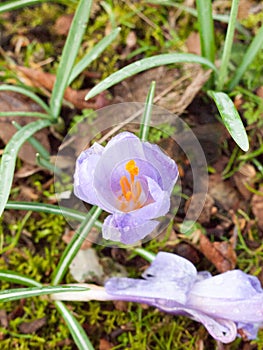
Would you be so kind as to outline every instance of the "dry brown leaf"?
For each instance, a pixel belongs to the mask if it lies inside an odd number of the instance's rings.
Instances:
[[[239,191],[243,197],[247,200],[251,199],[252,193],[252,192],[248,190],[245,184],[247,184],[251,187],[254,187],[253,179],[254,180],[256,175],[256,171],[254,167],[250,164],[243,164],[241,168],[235,173],[233,177],[236,185]]]
[[[233,248],[232,243],[226,241],[220,242],[216,242],[212,243],[205,235],[201,234],[200,236],[199,245],[200,250],[210,262],[214,264],[219,272],[225,272],[234,269],[236,264],[236,254]]]
[[[21,333],[26,334],[30,334],[34,333],[45,325],[46,325],[46,317],[42,317],[44,318],[37,319],[30,322],[23,322],[19,325],[19,329]]]
[[[29,164],[25,164],[15,173],[15,177],[18,178],[25,178],[34,174],[40,171],[40,170],[44,170],[40,167],[34,166]]]
[[[8,319],[7,315],[6,310],[2,309],[0,309],[0,326],[4,328],[7,328],[8,326]]]
[[[236,210],[241,207],[242,208],[244,207],[244,203],[241,200],[239,196],[237,191],[231,185],[229,181],[223,181],[220,175],[221,174],[212,174],[209,178],[209,193],[210,195],[215,201],[217,203],[223,208],[227,211],[231,209]]]
[[[3,112],[21,111],[30,112],[43,112],[39,105],[27,97],[15,92],[5,91],[0,91],[0,111]],[[17,130],[11,123],[13,119],[15,120],[22,126],[36,120],[36,118],[30,117],[15,117],[12,119],[11,117],[1,117],[0,122],[0,138],[6,145]],[[35,161],[36,151],[29,143],[25,143],[22,147],[19,153],[19,157],[28,164],[35,165]],[[50,144],[48,138],[48,129],[44,129],[33,135],[49,152],[50,150]]]
[[[184,66],[182,69],[169,69],[163,66],[148,70],[147,71],[127,79],[121,83],[114,87],[114,103],[125,102],[145,102],[149,87],[152,81],[156,81],[156,100],[157,98],[156,104],[169,110],[174,113],[181,114],[193,100],[197,93],[208,79],[211,72],[209,71],[205,71],[195,65],[189,65]]]
[[[201,51],[200,36],[198,32],[191,32],[186,41],[186,45],[189,53],[193,53],[199,55],[201,55]]]
[[[113,348],[113,344],[108,341],[107,340],[102,338],[101,340],[100,338],[99,350],[109,350]]]
[[[56,21],[55,26],[54,24],[54,29],[55,33],[59,35],[63,35],[67,36],[68,33],[74,16],[71,14],[67,14],[60,16]]]
[[[251,201],[252,211],[257,220],[257,223],[260,229],[263,230],[263,195],[256,194],[254,194]],[[261,185],[259,189],[259,191],[263,194],[263,185]]]
[[[47,90],[50,92],[52,91],[56,78],[56,76],[50,73],[45,72],[39,69],[35,69],[19,66],[15,67],[26,79],[25,84],[29,85]],[[89,91],[88,89],[82,90],[75,90],[68,86],[65,91],[64,98],[69,102],[73,104],[76,108],[81,109],[93,108],[96,109],[104,107],[108,104],[105,93],[101,93],[96,99],[92,101],[86,102],[84,98]]]
[[[194,219],[196,219],[197,215],[196,212],[199,213],[200,207],[200,202],[203,198],[203,194],[199,193],[195,193],[186,203],[185,208],[185,212],[187,212],[188,218],[189,220]],[[214,215],[213,205],[214,207],[214,199],[208,194],[207,193],[204,206],[200,215],[197,220],[202,224],[206,224],[210,222],[211,214],[213,213]],[[192,207],[191,205],[190,211],[188,210],[191,202],[192,202]]]

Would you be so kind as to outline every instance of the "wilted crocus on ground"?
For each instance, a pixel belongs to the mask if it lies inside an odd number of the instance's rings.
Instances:
[[[263,290],[258,279],[239,270],[233,270],[212,277],[209,272],[197,272],[193,264],[184,258],[170,253],[160,252],[147,270],[143,274],[144,279],[118,278],[112,278],[107,281],[104,288],[91,285],[85,285],[90,289],[86,292],[54,294],[53,299],[68,300],[123,300],[148,304],[168,313],[187,316],[203,324],[211,335],[216,339],[224,343],[232,342],[239,334],[246,339],[256,339],[259,326],[263,326]]]
[[[178,175],[177,167],[174,161],[162,152],[158,146],[142,141],[130,132],[123,132],[110,140],[105,148],[96,143],[90,148],[82,152],[77,160],[74,178],[74,192],[77,197],[86,202],[100,207],[111,214],[105,219],[102,230],[103,238],[128,244],[132,244],[142,239],[153,231],[159,222],[153,219],[163,216],[170,210],[170,196]]]
[[[209,272],[204,272],[198,273],[193,265],[187,260],[181,257],[168,253],[160,252],[152,264],[143,274],[144,280],[124,278],[113,278],[108,281],[105,286],[106,292],[113,298],[138,302],[145,303],[155,306],[162,310],[173,314],[184,315],[202,323],[213,337],[221,342],[226,343],[233,341],[239,333],[249,339],[255,339],[260,325],[263,325],[263,291],[259,281],[256,277],[246,274],[239,270],[233,270],[212,277]]]

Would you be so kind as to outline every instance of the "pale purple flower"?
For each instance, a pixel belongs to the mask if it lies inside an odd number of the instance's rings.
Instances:
[[[105,147],[96,143],[90,148],[82,152],[76,162],[76,167],[74,177],[74,192],[77,197],[86,202],[100,207],[111,214],[105,219],[102,230],[103,238],[128,244],[132,244],[142,239],[153,231],[159,223],[156,218],[163,216],[170,210],[170,196],[178,175],[176,163],[155,145],[142,141],[132,133],[123,132],[111,139]]]
[[[116,278],[111,278],[106,282],[104,299],[114,299],[145,303],[156,307],[163,311],[174,314],[187,316],[202,323],[214,338],[224,343],[228,343],[234,340],[239,333],[249,339],[256,339],[258,328],[263,325],[263,290],[258,279],[239,270],[233,270],[212,277],[209,272],[197,272],[193,264],[186,259],[170,253],[160,252],[147,270],[143,274],[144,279]]]

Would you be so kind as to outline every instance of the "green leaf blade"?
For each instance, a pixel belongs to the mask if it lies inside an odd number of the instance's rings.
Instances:
[[[68,85],[70,85],[77,76],[87,68],[90,64],[92,62],[97,59],[102,52],[109,46],[118,35],[120,31],[120,28],[116,28],[108,35],[104,38],[96,45],[90,50],[90,52],[79,61],[72,70],[69,80]]]
[[[99,207],[94,206],[86,216],[82,222],[79,228],[76,232],[73,238],[67,246],[62,255],[55,271],[54,272],[52,280],[52,284],[55,285],[59,284],[68,270],[70,264],[76,255],[80,248],[84,240],[85,240],[91,229],[94,226],[97,219],[102,211]]]
[[[249,148],[249,143],[246,131],[243,124],[241,119],[232,101],[228,95],[222,92],[214,92],[216,91],[208,91],[208,95],[213,99],[216,104],[225,126],[234,140],[241,149],[246,152]]]
[[[2,157],[0,167],[0,176],[1,180],[0,185],[0,217],[2,214],[8,199],[12,184],[16,161],[17,155],[20,148],[27,139],[35,133],[40,130],[52,124],[50,120],[39,120],[26,125],[22,128],[15,134],[13,136],[8,143],[5,148]]]
[[[46,286],[44,287],[40,287],[20,288],[8,289],[8,290],[0,292],[0,302],[4,302],[18,300],[25,298],[28,298],[43,295],[54,294],[54,293],[83,291],[87,290],[88,289],[83,287],[69,286]]]
[[[56,81],[55,82],[51,97],[50,104],[51,114],[56,121],[59,115],[64,95],[65,90],[68,85],[71,72],[81,44],[84,33],[86,29],[89,17],[92,1],[93,0],[80,0],[79,4],[76,11],[64,48],[62,54],[60,63],[58,68]]]
[[[63,302],[59,301],[56,301],[55,304],[58,310],[65,321],[70,331],[75,343],[77,346],[79,350],[95,350],[85,332],[78,321],[77,320],[70,312]]]
[[[197,63],[205,66],[211,69],[216,72],[218,72],[214,64],[208,60],[195,54],[173,53],[171,54],[163,54],[143,59],[135,62],[121,69],[114,73],[98,84],[86,95],[85,99],[87,100],[95,96],[105,90],[129,77],[130,77],[136,74],[152,68],[164,65],[180,63]]]
[[[0,280],[3,280],[12,283],[19,284],[31,287],[41,287],[42,285],[42,284],[26,276],[16,272],[8,270],[0,270]]]

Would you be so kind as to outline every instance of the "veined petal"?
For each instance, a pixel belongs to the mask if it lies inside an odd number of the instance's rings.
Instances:
[[[116,207],[116,200],[117,198],[116,193],[113,192],[112,187],[112,174],[114,170],[120,163],[124,163],[136,158],[145,159],[141,141],[136,137],[131,137],[125,138],[121,137],[120,139],[110,145],[103,153],[97,165],[95,170],[94,185],[97,193],[98,199],[105,207],[111,207],[110,212],[119,211]],[[111,209],[115,207],[115,210]]]
[[[206,297],[221,298],[230,300],[247,299],[257,295],[261,293],[263,297],[263,291],[260,284],[259,280],[254,276],[249,275],[239,270],[231,270],[233,271],[228,271],[196,283],[192,289],[192,293],[197,296]]]
[[[173,188],[178,177],[178,169],[176,163],[168,156],[156,145],[147,142],[143,144],[145,156],[157,170],[160,174],[162,179],[163,185],[162,189],[168,192],[169,196],[171,193]]]
[[[191,309],[189,312],[193,319],[203,324],[205,328],[206,328],[213,338],[222,342],[223,343],[229,343],[236,339],[237,334],[237,330],[236,325],[233,321],[217,318],[213,318],[207,315]]]
[[[116,278],[113,281],[111,278],[106,286],[106,290],[115,295],[125,295],[132,298],[134,297],[138,298],[140,296],[144,298],[144,302],[147,298],[152,299],[159,299],[155,301],[155,305],[160,305],[162,299],[165,305],[170,308],[180,304],[186,304],[187,296],[196,278],[197,272],[193,264],[187,260],[179,256],[172,254],[163,252],[159,252],[149,268],[147,268],[143,274],[145,280],[141,280]],[[171,303],[172,300],[175,303]]]
[[[224,298],[214,298],[211,294],[211,297],[203,297],[195,295],[194,292],[191,291],[189,295],[188,305],[192,308],[199,310],[214,317],[218,317],[235,321],[235,322],[254,323],[258,323],[263,322],[263,294],[261,293],[255,296],[236,300]]]
[[[168,192],[162,190],[158,184],[155,181],[148,177],[146,177],[146,182],[147,180],[149,194],[152,200],[152,202],[139,209],[135,211],[130,213],[134,218],[134,220],[151,219],[160,217],[165,215],[169,211],[170,205],[170,197],[168,193]]]
[[[119,241],[125,244],[133,244],[137,242],[145,237],[153,231],[159,223],[158,221],[150,220],[146,220],[136,221],[129,213],[125,214],[114,213],[113,215],[108,216],[105,220],[103,224],[102,231],[103,238],[110,240]]]
[[[180,256],[173,254],[165,252],[159,252],[154,260],[151,264],[145,271],[142,275],[145,279],[153,280],[178,281],[184,280],[185,290],[190,292],[190,289],[194,283],[196,279],[197,273],[195,266],[191,262],[184,258]]]
[[[94,175],[96,166],[100,159],[104,149],[105,148],[95,142],[92,146],[81,153],[76,162],[76,167],[74,175],[74,193],[77,197],[86,202],[95,205],[99,205],[98,200],[95,189],[93,184],[94,180]]]
[[[165,299],[161,300],[170,306],[168,307],[174,307],[179,306],[186,303],[187,297],[186,293],[181,289],[180,284],[178,285],[177,281],[171,281],[163,284],[163,281],[159,280],[152,281],[127,278],[111,278],[106,282],[105,287],[107,293],[113,296],[117,296],[121,300],[126,300],[136,302],[145,303],[157,306],[161,295],[165,295]]]

